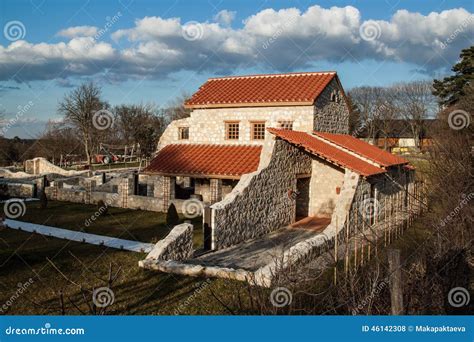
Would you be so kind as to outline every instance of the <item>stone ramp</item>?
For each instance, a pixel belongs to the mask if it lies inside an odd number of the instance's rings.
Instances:
[[[282,256],[284,252],[293,246],[319,234],[311,230],[286,228],[282,228],[263,237],[245,242],[241,244],[217,251],[204,254],[191,259],[182,261],[145,259],[139,262],[140,267],[161,272],[172,273],[191,276],[214,277],[244,281],[255,283],[255,273]]]
[[[241,269],[251,271],[255,271],[269,263],[277,257],[281,256],[284,251],[297,243],[318,234],[314,232],[300,229],[284,228],[271,233],[264,237],[253,240],[234,246],[213,252],[205,254],[196,258],[186,261],[187,263],[208,266],[212,265],[226,268]]]

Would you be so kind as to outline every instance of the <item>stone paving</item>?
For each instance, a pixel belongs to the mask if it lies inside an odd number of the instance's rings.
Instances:
[[[216,266],[225,268],[240,269],[251,271],[255,271],[271,262],[276,258],[282,255],[285,250],[301,241],[318,234],[318,233],[311,230],[284,228],[271,233],[264,237],[246,242],[238,245],[213,252],[186,261],[185,263],[206,266]]]

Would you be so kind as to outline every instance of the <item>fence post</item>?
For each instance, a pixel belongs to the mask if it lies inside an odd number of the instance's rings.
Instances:
[[[401,275],[400,250],[396,249],[388,249],[389,277],[389,282],[391,298],[391,315],[401,315],[403,312],[403,293],[402,288]]]

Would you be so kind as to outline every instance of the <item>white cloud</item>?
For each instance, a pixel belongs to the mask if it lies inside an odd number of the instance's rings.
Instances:
[[[70,27],[66,29],[64,29],[58,32],[57,35],[60,36],[68,38],[83,37],[89,37],[94,36],[98,33],[98,28],[93,26],[77,26],[73,27]]]
[[[234,19],[235,19],[236,13],[235,11],[223,10],[219,12],[214,16],[214,20],[218,23],[224,26],[230,26]]]
[[[229,27],[236,14],[225,10],[218,13],[212,22],[192,23],[197,36],[187,37],[189,25],[178,18],[144,17],[136,20],[133,27],[117,30],[110,36],[124,48],[118,49],[106,41],[98,42],[88,35],[97,29],[84,30],[85,26],[66,29],[64,34],[74,36],[69,41],[52,44],[43,43],[33,44],[23,41],[16,41],[5,47],[0,45],[0,80],[13,78],[19,80],[66,78],[70,76],[92,75],[107,72],[109,78],[120,79],[135,77],[159,77],[183,70],[219,72],[230,72],[240,67],[257,67],[262,66],[275,71],[298,70],[310,67],[316,62],[322,60],[337,63],[346,60],[352,61],[377,60],[401,61],[416,64],[420,69],[430,72],[449,65],[455,62],[461,49],[470,46],[474,32],[474,15],[462,8],[430,13],[426,15],[399,9],[389,20],[361,20],[361,14],[357,8],[351,6],[326,8],[311,6],[304,11],[294,8],[276,10],[265,9],[245,19],[241,28]],[[360,34],[367,25],[376,30],[374,39],[368,39]]]

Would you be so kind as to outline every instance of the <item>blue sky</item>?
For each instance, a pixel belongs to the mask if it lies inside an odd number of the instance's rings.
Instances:
[[[102,85],[104,98],[112,104],[152,102],[164,106],[183,92],[192,93],[209,77],[218,75],[296,71],[337,70],[345,89],[363,85],[385,85],[401,81],[438,77],[447,74],[462,48],[472,45],[474,34],[474,1],[257,1],[222,1],[218,0],[200,1],[89,1],[3,0],[0,4],[0,59],[0,110],[4,112],[3,125],[9,124],[4,136],[32,137],[40,134],[46,121],[61,119],[56,111],[58,101],[75,86],[84,81],[93,80]]]

